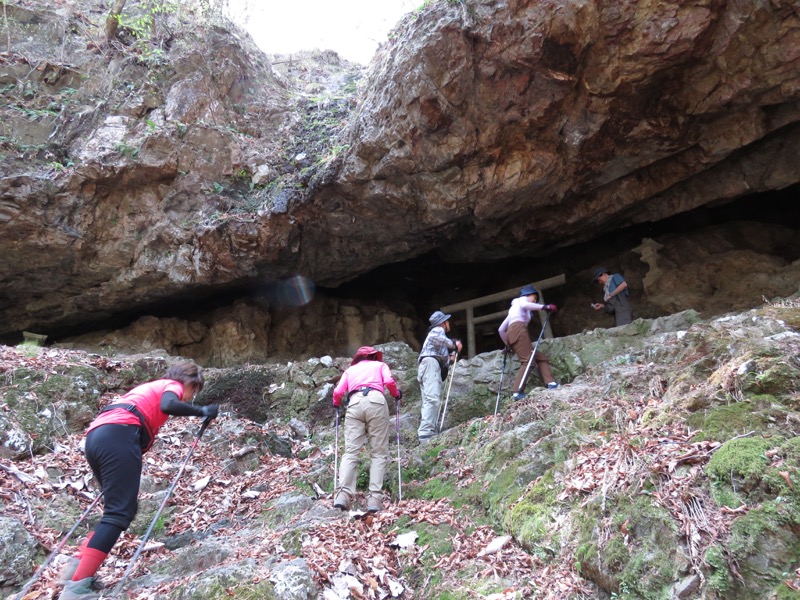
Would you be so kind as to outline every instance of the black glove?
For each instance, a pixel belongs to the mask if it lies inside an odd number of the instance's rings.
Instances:
[[[403,395],[401,390],[398,388],[397,396],[395,396],[395,398],[398,402],[399,401],[401,400]]]
[[[215,404],[212,404],[201,407],[202,416],[211,419],[217,418],[219,410],[219,405]]]

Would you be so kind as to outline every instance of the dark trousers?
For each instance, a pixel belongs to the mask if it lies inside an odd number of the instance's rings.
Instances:
[[[606,311],[614,316],[615,322],[615,326],[619,326],[631,323],[632,321],[632,306],[628,294],[622,293],[606,301],[605,306]]]
[[[138,496],[142,467],[142,456],[138,426],[128,425],[107,424],[90,431],[86,438],[85,453],[88,462],[104,493],[104,513],[89,546],[108,552],[118,537],[132,522],[138,510]]]

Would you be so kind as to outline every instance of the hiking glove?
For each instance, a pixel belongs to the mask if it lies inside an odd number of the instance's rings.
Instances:
[[[332,398],[332,405],[333,407],[338,409],[341,405],[341,398],[337,403],[336,397]]]
[[[544,305],[544,310],[548,312],[555,312],[558,310],[557,309],[556,305],[552,304],[546,304],[548,305]]]
[[[401,390],[398,388],[397,396],[395,396],[395,398],[398,402],[399,401],[401,400],[403,395]]]
[[[215,404],[212,404],[201,407],[202,416],[211,419],[217,418],[219,410],[219,405]]]

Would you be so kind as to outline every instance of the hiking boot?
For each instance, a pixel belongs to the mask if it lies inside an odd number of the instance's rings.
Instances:
[[[559,387],[559,385],[557,382],[553,381],[546,384],[547,389],[555,389]]]
[[[63,586],[71,580],[77,569],[80,563],[80,559],[76,557],[70,557],[65,562],[57,578],[57,583]],[[92,591],[99,591],[105,589],[106,585],[100,581],[97,577],[93,577],[90,586]]]
[[[525,394],[520,392],[516,392],[512,394],[512,400],[516,402],[517,401],[523,400],[525,398]]]
[[[77,581],[69,581],[65,583],[64,588],[58,600],[93,600],[99,598],[101,595],[94,590],[95,577],[87,577]]]
[[[344,511],[350,510],[351,504],[351,499],[348,493],[341,491],[336,495],[334,502],[334,507]]]
[[[435,435],[431,434],[430,435],[426,435],[418,436],[419,442],[421,444],[430,440]]]
[[[368,497],[367,502],[367,511],[371,513],[376,513],[383,509],[383,501],[381,495],[373,494]]]

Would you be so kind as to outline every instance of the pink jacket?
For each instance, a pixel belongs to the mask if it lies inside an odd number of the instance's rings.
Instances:
[[[370,360],[363,360],[345,370],[333,393],[333,402],[335,406],[340,406],[344,395],[364,387],[369,387],[383,393],[384,387],[388,389],[392,396],[396,398],[399,394],[396,383],[387,365],[383,362]]]

